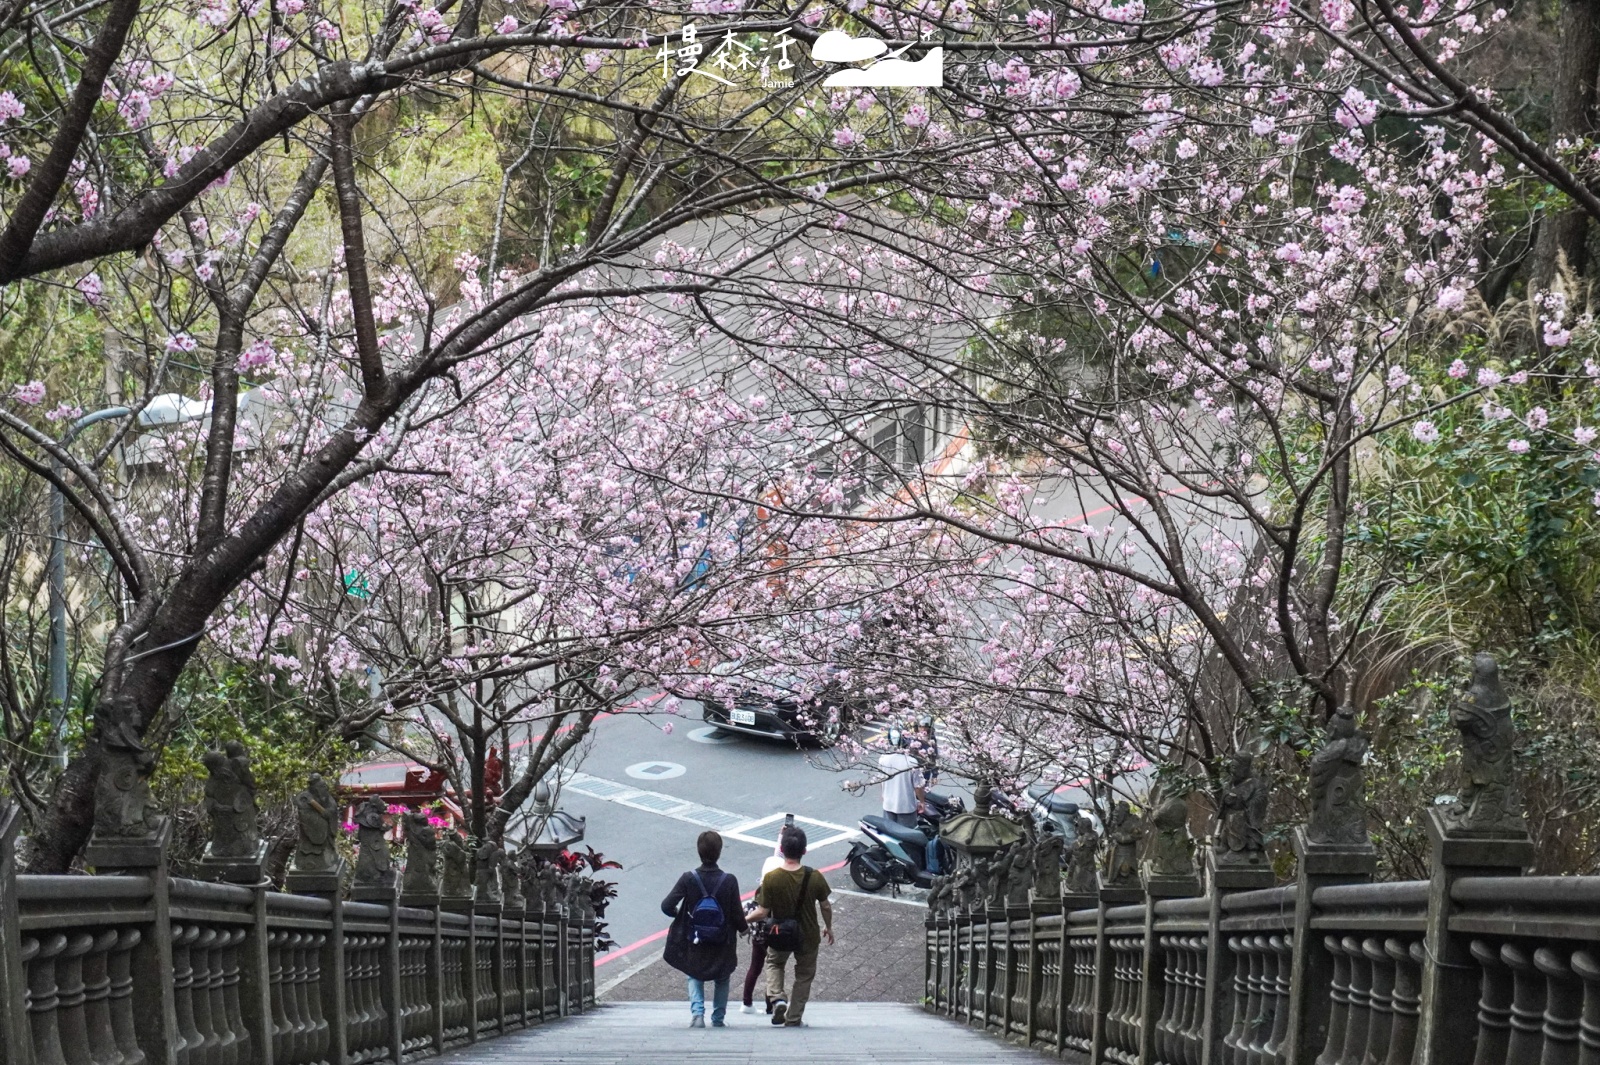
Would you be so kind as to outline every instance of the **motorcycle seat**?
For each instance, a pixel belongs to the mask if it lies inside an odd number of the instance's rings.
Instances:
[[[925,792],[926,801],[931,805],[942,808],[948,806],[952,800],[949,794],[930,790]]]
[[[868,815],[861,818],[861,821],[886,836],[917,846],[926,846],[930,838],[927,833],[918,829],[905,827],[883,817],[875,815]]]

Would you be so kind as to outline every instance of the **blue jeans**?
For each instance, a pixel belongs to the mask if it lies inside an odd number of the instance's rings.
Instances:
[[[713,1001],[712,1024],[722,1024],[725,1019],[730,988],[730,977],[725,977],[713,982]],[[689,1002],[692,1015],[703,1016],[705,1012],[705,986],[707,982],[689,977],[687,983]]]

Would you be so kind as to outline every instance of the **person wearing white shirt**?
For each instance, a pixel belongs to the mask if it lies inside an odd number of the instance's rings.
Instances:
[[[918,761],[905,749],[897,749],[879,757],[878,764],[887,775],[883,785],[882,806],[885,818],[908,828],[916,826],[918,813],[924,809],[924,790]]]

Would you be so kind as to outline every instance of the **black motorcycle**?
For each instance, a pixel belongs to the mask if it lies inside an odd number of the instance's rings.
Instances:
[[[877,814],[862,817],[859,826],[870,841],[855,841],[848,856],[851,878],[862,891],[877,892],[890,885],[897,894],[901,884],[928,888],[935,873],[928,869],[928,853],[936,843],[939,823],[966,809],[961,799],[929,791],[925,796],[925,810],[915,828],[906,827]]]

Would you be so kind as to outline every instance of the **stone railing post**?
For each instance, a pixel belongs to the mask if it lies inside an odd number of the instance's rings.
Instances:
[[[1161,1011],[1164,978],[1163,959],[1154,928],[1156,920],[1156,903],[1163,899],[1196,897],[1201,894],[1200,879],[1193,875],[1152,874],[1147,868],[1140,876],[1145,897],[1144,938],[1139,1004],[1139,1055],[1142,1062],[1156,1061],[1152,1041],[1156,1019]]]
[[[1024,1045],[1031,1048],[1034,1044],[1038,1028],[1043,977],[1043,952],[1040,948],[1039,931],[1040,917],[1061,916],[1063,928],[1066,924],[1060,898],[1049,899],[1031,899],[1029,906],[1029,916],[1028,949],[1026,961],[1028,968],[1028,995],[1024,1029]],[[1061,981],[1058,975],[1057,984],[1057,999],[1062,998]]]
[[[263,877],[252,888],[252,923],[244,947],[240,983],[241,1008],[245,1025],[251,1036],[250,1065],[274,1065],[273,1028],[271,1008],[269,928],[266,899],[272,884]]]
[[[1466,877],[1517,877],[1534,861],[1534,845],[1524,830],[1520,835],[1452,831],[1437,806],[1427,811],[1426,826],[1432,846],[1432,868],[1421,977],[1421,1000],[1415,1065],[1448,1065],[1471,1060],[1478,1027],[1463,1020],[1474,1016],[1478,1007],[1478,967],[1469,954],[1469,938],[1451,932],[1448,923],[1454,907],[1451,898],[1455,882]]]
[[[446,897],[441,902],[441,909],[467,917],[464,966],[465,995],[467,1000],[467,1041],[475,1044],[478,1040],[478,993],[477,940],[475,918],[475,901],[469,897]]]
[[[1076,987],[1076,973],[1070,948],[1068,916],[1075,911],[1093,908],[1098,905],[1098,897],[1092,893],[1064,892],[1061,902],[1062,921],[1060,931],[1058,992],[1055,1015],[1055,1053],[1061,1057],[1065,1052],[1067,1010]]]
[[[319,967],[322,974],[320,984],[323,1013],[328,1022],[330,1039],[328,1059],[334,1062],[348,1061],[348,1012],[346,1000],[346,962],[342,894],[342,882],[345,865],[341,858],[334,869],[322,872],[305,872],[291,869],[285,880],[286,890],[290,893],[326,899],[330,904],[328,939],[322,949]]]
[[[0,1058],[17,1065],[34,1065],[34,1055],[25,1006],[25,983],[20,952],[19,905],[16,893],[16,862],[15,847],[20,818],[17,806],[0,800]]]
[[[394,1065],[400,1065],[403,1058],[403,1000],[400,970],[399,891],[398,882],[389,884],[359,885],[352,888],[350,901],[384,905],[388,910],[388,928],[379,975],[379,990],[385,1013],[386,1039]]]
[[[1264,864],[1258,867],[1225,863],[1219,868],[1215,850],[1208,847],[1206,855],[1209,906],[1207,929],[1207,959],[1203,996],[1202,1065],[1218,1065],[1226,1059],[1222,1039],[1231,1021],[1231,1008],[1236,965],[1234,956],[1221,929],[1223,899],[1230,894],[1273,887],[1276,879],[1272,869]]]
[[[1313,901],[1316,890],[1330,885],[1370,882],[1376,870],[1377,856],[1372,843],[1328,844],[1311,841],[1304,826],[1295,829],[1293,844],[1298,860],[1296,905],[1292,938],[1290,985],[1289,1026],[1284,1058],[1288,1065],[1314,1065],[1327,1037],[1331,1008],[1329,992],[1333,974],[1333,959],[1322,946],[1319,935],[1310,926],[1315,913]]]
[[[557,933],[556,938],[557,945],[556,976],[558,990],[559,1016],[565,1018],[571,1014],[569,969],[570,946],[568,932],[568,924],[563,907],[557,906],[551,915],[555,921]]]
[[[436,892],[424,894],[402,892],[398,904],[405,908],[427,910],[433,915],[432,928],[428,951],[428,971],[423,979],[431,1018],[430,1037],[434,1054],[442,1054],[444,1049],[443,962],[443,941],[440,898]]]
[[[1107,885],[1103,874],[1100,878],[1097,899],[1098,916],[1096,925],[1095,980],[1090,1062],[1105,1061],[1107,1019],[1114,989],[1113,966],[1107,929],[1107,911],[1113,907],[1133,904],[1143,900],[1143,891],[1139,885],[1113,886]]]
[[[101,839],[92,836],[85,851],[85,862],[98,873],[147,875],[150,881],[152,918],[148,936],[142,939],[131,955],[132,994],[137,1042],[145,1056],[146,1065],[174,1065],[178,1026],[171,926],[170,874],[167,859],[172,830],[171,819],[162,818],[155,836],[139,840]]]

